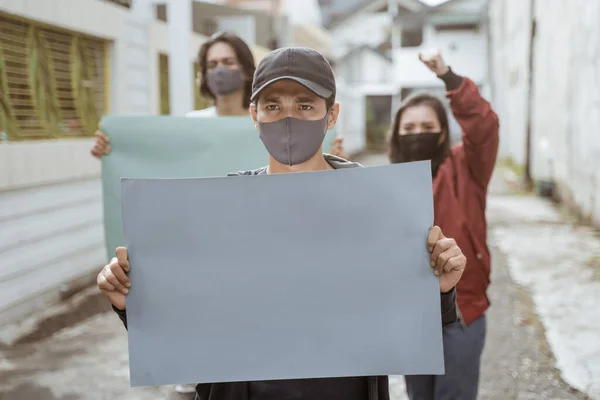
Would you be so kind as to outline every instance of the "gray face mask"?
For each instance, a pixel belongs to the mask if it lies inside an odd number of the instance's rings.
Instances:
[[[294,165],[301,164],[307,161],[319,151],[325,136],[329,111],[323,119],[311,121],[287,117],[278,121],[267,123],[259,123],[260,136],[269,154],[281,164],[290,165]]]
[[[206,77],[207,81],[207,85],[211,92],[216,96],[228,95],[237,91],[243,87],[244,81],[241,70],[238,68],[232,69],[220,66],[208,72]]]

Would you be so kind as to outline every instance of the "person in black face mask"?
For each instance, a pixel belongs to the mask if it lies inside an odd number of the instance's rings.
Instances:
[[[445,63],[438,51],[427,57],[420,55],[421,61],[444,82],[453,115],[462,128],[462,142],[450,147],[448,118],[444,104],[436,97],[426,93],[409,96],[401,105],[395,116],[390,133],[389,159],[393,163],[427,160],[431,160],[434,198],[434,223],[454,238],[468,260],[463,277],[457,286],[458,313],[460,322],[444,329],[443,336],[446,374],[441,376],[405,376],[407,392],[411,400],[443,400],[450,399],[477,400],[480,361],[486,334],[485,312],[490,305],[486,293],[490,280],[490,254],[488,249],[485,211],[487,190],[497,155],[499,139],[499,119],[488,102],[482,98],[475,83],[454,73]]]
[[[432,160],[432,174],[435,176],[440,165],[450,153],[450,146],[448,126],[448,119],[444,105],[437,97],[428,94],[422,93],[410,97],[403,103],[397,112],[392,130],[394,134],[390,134],[390,148],[389,159],[393,163],[428,160]]]

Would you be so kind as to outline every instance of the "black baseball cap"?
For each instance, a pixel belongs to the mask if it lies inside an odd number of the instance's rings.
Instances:
[[[278,81],[287,79],[292,80],[302,85],[320,97],[326,99],[331,97],[335,97],[336,91],[335,77],[331,66],[324,56],[316,50],[302,47],[287,47],[274,50],[265,56],[260,62],[255,72],[252,88],[251,101],[256,101],[260,92],[270,85]]]

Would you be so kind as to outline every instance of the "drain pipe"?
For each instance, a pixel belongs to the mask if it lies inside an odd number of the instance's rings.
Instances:
[[[534,87],[533,83],[534,67],[535,39],[536,35],[537,23],[535,13],[536,0],[530,0],[530,18],[531,22],[530,43],[529,65],[528,100],[526,140],[526,155],[524,176],[525,184],[528,189],[532,189],[533,181],[531,170],[532,146],[532,130],[533,108],[533,93]]]

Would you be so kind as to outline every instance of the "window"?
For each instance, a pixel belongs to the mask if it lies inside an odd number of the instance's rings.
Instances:
[[[0,131],[7,135],[9,140],[18,140],[89,136],[93,134],[97,128],[99,120],[105,111],[107,92],[105,85],[108,72],[105,67],[107,42],[101,39],[14,19],[0,13]]]
[[[406,48],[414,47],[418,47],[422,44],[423,40],[423,29],[402,29],[401,36],[401,47]]]
[[[168,55],[164,54],[159,54],[159,77],[160,99],[160,114],[166,115],[170,114],[169,83],[169,76]],[[211,101],[201,96],[196,80],[200,69],[199,64],[195,62],[193,66],[194,75],[193,79],[194,91],[194,106],[196,110],[204,109],[212,105]]]
[[[466,32],[478,32],[480,29],[480,25],[475,23],[469,24],[471,23],[465,23],[463,24],[450,24],[438,25],[435,27],[436,31],[441,32],[457,32],[461,31]]]
[[[211,36],[217,32],[218,30],[218,24],[216,20],[211,18],[206,18],[202,20],[201,25],[201,31],[200,33],[206,36]]]
[[[159,79],[160,101],[160,114],[166,115],[170,114],[170,105],[169,76],[168,59],[168,55],[163,54],[159,54]]]

